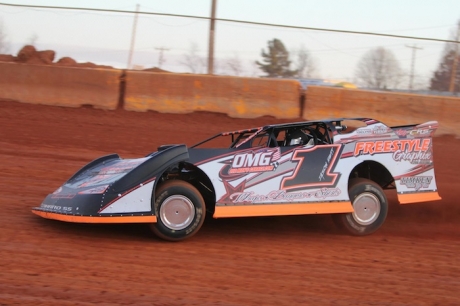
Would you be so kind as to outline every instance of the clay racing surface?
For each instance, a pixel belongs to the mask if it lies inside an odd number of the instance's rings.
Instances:
[[[451,136],[435,137],[434,142],[435,171],[442,201],[402,206],[396,203],[395,193],[389,192],[390,212],[384,227],[371,236],[353,237],[341,234],[335,227],[330,216],[304,216],[207,220],[198,234],[189,240],[177,243],[161,241],[151,234],[146,225],[99,225],[75,224],[43,219],[31,213],[30,208],[39,205],[46,195],[53,191],[82,166],[99,156],[115,152],[126,158],[143,156],[156,149],[159,144],[184,143],[190,145],[222,130],[232,130],[282,121],[269,118],[247,120],[231,119],[224,115],[205,113],[182,115],[97,110],[90,108],[77,109],[42,106],[0,101],[0,305],[315,305],[460,305],[460,211],[457,193],[459,189],[458,181],[460,141]]]

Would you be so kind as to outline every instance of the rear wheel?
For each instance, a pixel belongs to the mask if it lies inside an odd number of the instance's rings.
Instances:
[[[342,228],[353,235],[359,235],[359,236],[371,234],[381,227],[386,218],[388,210],[388,202],[385,193],[379,185],[369,179],[358,178],[352,180],[349,185],[349,196],[353,206],[354,212],[350,213],[333,215],[334,221]]]
[[[166,182],[158,188],[154,198],[154,210],[157,217],[157,222],[150,225],[151,230],[160,238],[171,241],[180,241],[195,235],[201,227],[205,218],[205,203],[199,191],[193,186],[185,181],[177,180],[172,180]]]

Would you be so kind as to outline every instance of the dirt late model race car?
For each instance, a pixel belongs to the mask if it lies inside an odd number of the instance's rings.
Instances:
[[[433,164],[432,136],[439,124],[435,121],[414,125],[390,127],[376,120],[364,118],[347,119],[343,118],[272,125],[218,134],[190,147],[182,144],[160,146],[157,151],[137,159],[123,159],[114,154],[98,158],[85,166],[54,192],[46,197],[40,207],[33,208],[32,212],[45,218],[71,222],[92,223],[149,223],[153,232],[161,238],[172,241],[184,240],[198,232],[207,214],[215,218],[317,214],[332,214],[337,224],[353,235],[367,235],[377,230],[384,222],[388,209],[388,202],[384,189],[396,189],[398,199],[401,204],[439,200]]]

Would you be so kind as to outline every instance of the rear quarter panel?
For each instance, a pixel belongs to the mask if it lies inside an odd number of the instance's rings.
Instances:
[[[344,148],[341,159],[349,162],[341,162],[338,170],[344,173],[349,173],[358,164],[365,161],[374,161],[383,165],[390,172],[394,179],[400,203],[410,203],[435,200],[440,199],[437,190],[433,159],[433,135],[439,125],[435,120],[424,124],[393,127],[388,127],[381,122],[370,123],[365,127],[361,127],[348,134],[339,134],[334,136],[334,142],[343,144]]]

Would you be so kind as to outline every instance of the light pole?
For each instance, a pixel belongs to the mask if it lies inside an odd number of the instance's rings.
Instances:
[[[407,46],[405,47],[412,48],[412,52],[411,69],[409,85],[409,90],[411,90],[412,92],[413,86],[414,71],[415,61],[415,54],[416,50],[420,50],[423,48],[418,47],[414,46],[416,45],[410,46],[405,45]]]
[[[139,4],[137,4],[136,7],[136,12],[134,18],[133,28],[132,33],[131,42],[128,60],[127,69],[129,69],[131,68],[133,52],[135,40],[137,23],[139,8]]]
[[[458,59],[459,55],[460,31],[460,22],[458,23],[456,39],[454,56],[452,68],[450,81],[449,88],[449,92],[454,92],[455,88],[455,83],[457,72]]]
[[[215,24],[215,16],[216,10],[217,0],[212,0],[211,14],[210,25],[209,41],[208,60],[208,74],[213,74],[214,72],[214,44]]]

